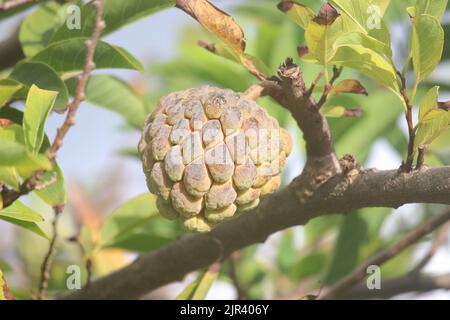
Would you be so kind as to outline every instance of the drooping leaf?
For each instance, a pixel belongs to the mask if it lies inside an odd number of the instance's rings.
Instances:
[[[295,262],[289,272],[289,278],[296,281],[302,280],[306,278],[311,276],[320,274],[324,267],[327,260],[326,254],[322,252],[313,252],[303,257],[296,262]]]
[[[244,34],[241,28],[231,16],[216,7],[207,0],[186,0],[188,1],[183,1],[185,5],[185,10],[194,18],[207,30],[218,37],[222,41],[237,53],[240,54],[244,53],[245,49],[245,43]]]
[[[106,29],[104,30],[103,35],[109,34],[134,21],[156,12],[175,5],[175,0],[153,0],[149,1],[135,0],[109,0],[105,1],[103,17],[106,24]],[[81,28],[69,28],[65,25],[61,26],[55,33],[50,40],[50,44],[72,38],[90,37],[93,31],[93,25],[95,9],[92,3],[84,4],[80,10],[81,24]]]
[[[413,24],[411,44],[411,54],[413,61],[414,72],[417,83],[421,82],[431,74],[439,63],[442,55],[444,42],[444,32],[438,20],[432,16],[423,14],[421,15],[417,15],[413,20]]]
[[[26,101],[23,122],[24,138],[25,144],[30,152],[38,153],[44,140],[45,126],[47,118],[55,102],[58,92],[41,89],[33,84],[30,89]]]
[[[19,226],[32,232],[47,239],[49,239],[48,235],[46,234],[38,224],[44,220],[43,217],[36,212],[19,201],[15,201],[15,202],[6,208],[0,210],[0,219]]]
[[[179,294],[176,299],[179,300],[203,300],[207,295],[214,282],[215,282],[218,276],[220,268],[220,263],[215,263],[204,272],[199,275],[199,277],[185,288],[182,293]]]
[[[86,89],[86,99],[88,102],[115,112],[121,115],[133,126],[137,128],[142,128],[145,117],[147,113],[143,100],[132,91],[128,84],[116,77],[107,75],[94,75],[89,78]],[[77,83],[76,79],[72,78],[66,82],[72,95],[74,95]]]
[[[81,70],[84,67],[86,50],[85,42],[89,38],[74,38],[51,44],[30,59],[32,60],[45,63],[51,66],[58,72],[65,72]],[[143,67],[141,63],[127,51],[120,47],[112,45],[102,41],[98,41],[94,57],[94,62],[97,69],[109,68],[113,69],[116,68],[129,69],[142,71]]]
[[[69,100],[68,90],[65,84],[53,68],[46,64],[39,62],[26,61],[21,63],[17,64],[9,76],[9,79],[13,80],[22,85],[27,90],[24,90],[25,98],[29,88],[33,85],[35,85],[42,89],[59,92],[54,105],[56,110],[62,110],[66,108]]]
[[[44,49],[53,33],[64,20],[62,16],[66,7],[56,2],[47,2],[38,8],[24,19],[20,28],[19,39],[24,53],[26,57],[31,57],[43,49]]]
[[[333,87],[332,91],[330,92],[330,96],[335,95],[346,93],[359,94],[368,95],[367,91],[364,86],[360,83],[360,81],[353,79],[345,79],[347,80],[343,80]]]
[[[278,9],[286,14],[290,19],[296,23],[305,30],[307,28],[310,22],[314,18],[315,14],[314,11],[305,5],[298,3],[294,1],[283,1],[278,4]]]

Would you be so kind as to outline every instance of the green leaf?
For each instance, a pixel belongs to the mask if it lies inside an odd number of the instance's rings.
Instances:
[[[28,93],[28,89],[33,85],[35,85],[42,89],[59,92],[55,102],[55,109],[60,110],[64,110],[67,106],[69,99],[68,90],[63,80],[59,76],[54,69],[45,63],[26,61],[21,63],[17,64],[9,76],[9,79],[13,80],[21,84],[26,88],[25,95]]]
[[[343,45],[338,47],[336,53],[332,58],[330,63],[351,68],[359,71],[369,77],[384,85],[398,96],[399,94],[399,87],[397,75],[395,69],[390,62],[386,61],[382,55],[371,49],[358,45]]]
[[[199,275],[199,277],[185,288],[182,293],[179,294],[176,299],[179,300],[203,300],[207,295],[210,289],[217,278],[219,273],[220,264],[215,263],[206,271]]]
[[[85,41],[90,38],[74,38],[51,44],[34,56],[31,60],[45,63],[51,66],[58,72],[65,72],[81,70],[84,66],[86,50]],[[139,61],[123,48],[100,41],[98,41],[94,57],[94,61],[97,69],[110,68],[119,68],[143,71],[143,66]]]
[[[312,21],[308,26],[305,32],[305,38],[308,49],[308,53],[302,57],[303,60],[324,65],[328,65],[335,53],[334,43],[343,32],[342,20],[340,16],[330,25],[322,25]]]
[[[6,208],[0,210],[0,219],[19,226],[47,239],[49,239],[48,235],[44,232],[38,224],[44,220],[43,217],[30,208],[26,206],[19,201],[15,201],[13,204]]]
[[[294,1],[283,1],[278,4],[279,11],[280,10],[283,12],[293,21],[297,24],[304,29],[308,29],[307,28],[310,22],[316,16],[313,10],[305,5],[298,3]]]
[[[8,101],[10,101],[13,96],[21,89],[21,85],[15,81],[7,79],[3,79],[1,80],[0,81],[0,108],[4,106]]]
[[[62,16],[67,6],[63,6],[56,2],[47,2],[28,15],[22,23],[19,35],[19,39],[22,46],[22,49],[26,57],[32,57],[40,51],[44,49],[53,33],[64,20]]]
[[[101,236],[100,247],[116,247],[131,237],[142,235],[142,233],[138,231],[140,227],[146,223],[155,219],[158,215],[158,211],[155,204],[155,196],[148,193],[145,193],[130,200],[120,207],[107,217],[101,229]]]
[[[441,20],[446,10],[448,0],[417,0],[416,2],[415,11],[415,15],[419,15],[426,14],[434,17],[439,21]]]
[[[431,88],[423,98],[420,105],[419,112],[419,122],[423,122],[426,115],[430,113],[430,111],[437,109],[437,105],[439,93],[439,86],[433,86],[435,87]]]
[[[341,10],[341,13],[343,17],[343,23],[346,31],[357,31],[363,33],[380,41],[388,48],[390,48],[390,38],[389,31],[382,19],[385,11],[390,1],[384,0],[331,0],[331,3]]]
[[[14,181],[17,177],[19,175],[24,178],[28,178],[33,172],[39,169],[51,169],[51,164],[45,156],[29,152],[24,144],[24,140],[22,127],[16,124],[12,124],[4,127],[0,127],[0,166],[2,174],[0,175],[7,181],[3,181],[15,187],[17,187],[18,180]]]
[[[132,22],[163,9],[174,6],[175,4],[175,0],[153,0],[149,1],[135,0],[109,0],[105,1],[103,17],[106,24],[106,28],[102,35],[109,34]],[[82,20],[81,22],[82,28],[80,29],[75,28],[71,30],[65,25],[61,26],[53,36],[49,43],[53,43],[72,38],[86,37],[90,37],[93,31],[93,25],[95,10],[92,3],[89,3],[82,6],[80,14]]]
[[[415,149],[423,145],[427,145],[433,142],[437,138],[446,130],[450,127],[450,112],[440,109],[436,109],[427,113],[423,120],[419,123],[415,140]]]
[[[56,163],[54,166],[54,170],[46,172],[42,180],[44,184],[45,182],[50,183],[47,187],[41,190],[36,190],[34,193],[49,205],[53,207],[67,203],[67,195],[65,186],[64,181],[64,177],[62,172],[59,166]],[[55,179],[55,181],[51,180]]]
[[[133,92],[127,83],[113,76],[105,75],[94,75],[89,78],[86,89],[86,99],[88,102],[115,112],[121,115],[133,126],[137,128],[142,128],[145,117],[147,113],[143,100]],[[75,93],[77,83],[76,79],[72,78],[66,82],[72,95]]]
[[[438,20],[433,16],[421,14],[423,15],[417,15],[413,20],[413,25],[411,46],[411,50],[413,61],[414,72],[417,84],[429,76],[440,62],[443,50],[444,40],[444,32]]]
[[[0,216],[3,217],[14,218],[22,221],[33,222],[40,222],[44,221],[44,218],[40,215],[19,201],[15,201],[13,204],[4,209],[0,210]]]
[[[32,85],[29,91],[26,102],[23,121],[23,125],[25,144],[30,152],[38,153],[44,140],[45,126],[48,116],[55,102],[58,92],[40,89],[38,86]]]
[[[352,213],[344,218],[340,228],[338,238],[333,251],[330,268],[325,278],[325,283],[330,284],[334,283],[341,278],[349,273],[357,266],[359,249],[366,239],[367,233],[367,226],[365,220],[357,213]]]

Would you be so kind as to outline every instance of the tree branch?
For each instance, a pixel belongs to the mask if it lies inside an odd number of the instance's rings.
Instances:
[[[68,111],[64,122],[58,130],[53,142],[47,154],[48,159],[53,162],[56,158],[57,153],[61,146],[66,135],[70,129],[75,123],[75,116],[80,104],[85,100],[85,92],[87,81],[91,73],[95,68],[95,63],[93,62],[97,43],[102,33],[106,26],[102,17],[104,0],[96,0],[94,3],[96,8],[95,25],[91,38],[85,42],[86,50],[85,63],[82,72],[78,77],[78,81],[75,95],[68,107]],[[27,194],[36,189],[39,185],[45,172],[41,170],[38,170],[29,178],[20,185],[18,191],[12,190],[3,190],[2,193],[4,207],[7,207],[20,197]]]
[[[423,237],[450,220],[450,209],[448,211],[438,216],[434,217],[425,223],[417,227],[409,232],[397,242],[393,245],[383,250],[365,262],[353,272],[342,279],[332,286],[331,288],[327,289],[320,299],[334,299],[341,295],[363,280],[367,275],[367,268],[372,265],[380,266],[400,253],[415,243]]]
[[[437,276],[429,276],[417,274],[408,274],[401,277],[388,280],[382,283],[382,288],[378,290],[370,290],[364,285],[357,286],[348,292],[342,294],[336,298],[341,299],[387,299],[400,294],[412,292],[418,293],[422,293],[434,290],[443,289],[450,290],[450,273]]]
[[[41,0],[11,0],[0,4],[0,12],[10,10],[24,5],[29,4],[40,1]]]
[[[130,265],[107,276],[94,281],[88,288],[62,295],[60,299],[129,299],[136,298],[166,284],[180,280],[188,273],[210,265],[220,256],[225,258],[235,251],[253,244],[263,242],[273,233],[295,225],[305,225],[311,218],[334,213],[346,213],[362,207],[397,207],[403,204],[420,202],[450,204],[450,167],[434,168],[406,174],[395,170],[378,172],[370,171],[361,172],[352,177],[342,174],[333,177],[311,196],[305,203],[301,203],[295,195],[295,182],[285,188],[263,199],[260,205],[255,210],[230,221],[219,225],[213,231],[204,234],[188,235],[156,251],[141,257]]]

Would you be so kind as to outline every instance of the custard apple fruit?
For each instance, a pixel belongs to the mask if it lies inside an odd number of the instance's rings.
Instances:
[[[157,198],[156,202],[161,215],[169,219],[180,219],[189,231],[207,232],[217,224],[254,208],[259,204],[260,197],[273,192],[280,187],[280,174],[286,159],[292,149],[292,143],[288,132],[279,126],[278,122],[252,100],[239,92],[207,86],[172,93],[162,98],[154,111],[146,118],[145,125],[139,147],[148,188]]]

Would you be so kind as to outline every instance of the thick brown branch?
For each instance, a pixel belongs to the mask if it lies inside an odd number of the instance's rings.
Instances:
[[[376,172],[363,172],[351,177],[341,174],[331,179],[311,196],[306,203],[301,204],[295,196],[295,184],[291,184],[278,192],[265,198],[255,210],[219,226],[210,233],[193,235],[188,235],[156,251],[141,257],[129,266],[94,282],[86,289],[70,293],[60,297],[64,299],[130,299],[138,297],[168,283],[180,280],[188,273],[211,265],[219,256],[226,257],[235,251],[253,244],[265,241],[274,232],[296,225],[304,225],[312,218],[331,213],[345,213],[357,208],[382,206],[397,207],[403,204],[420,202],[450,204],[450,167],[434,168],[406,174],[399,174],[397,170]]]

